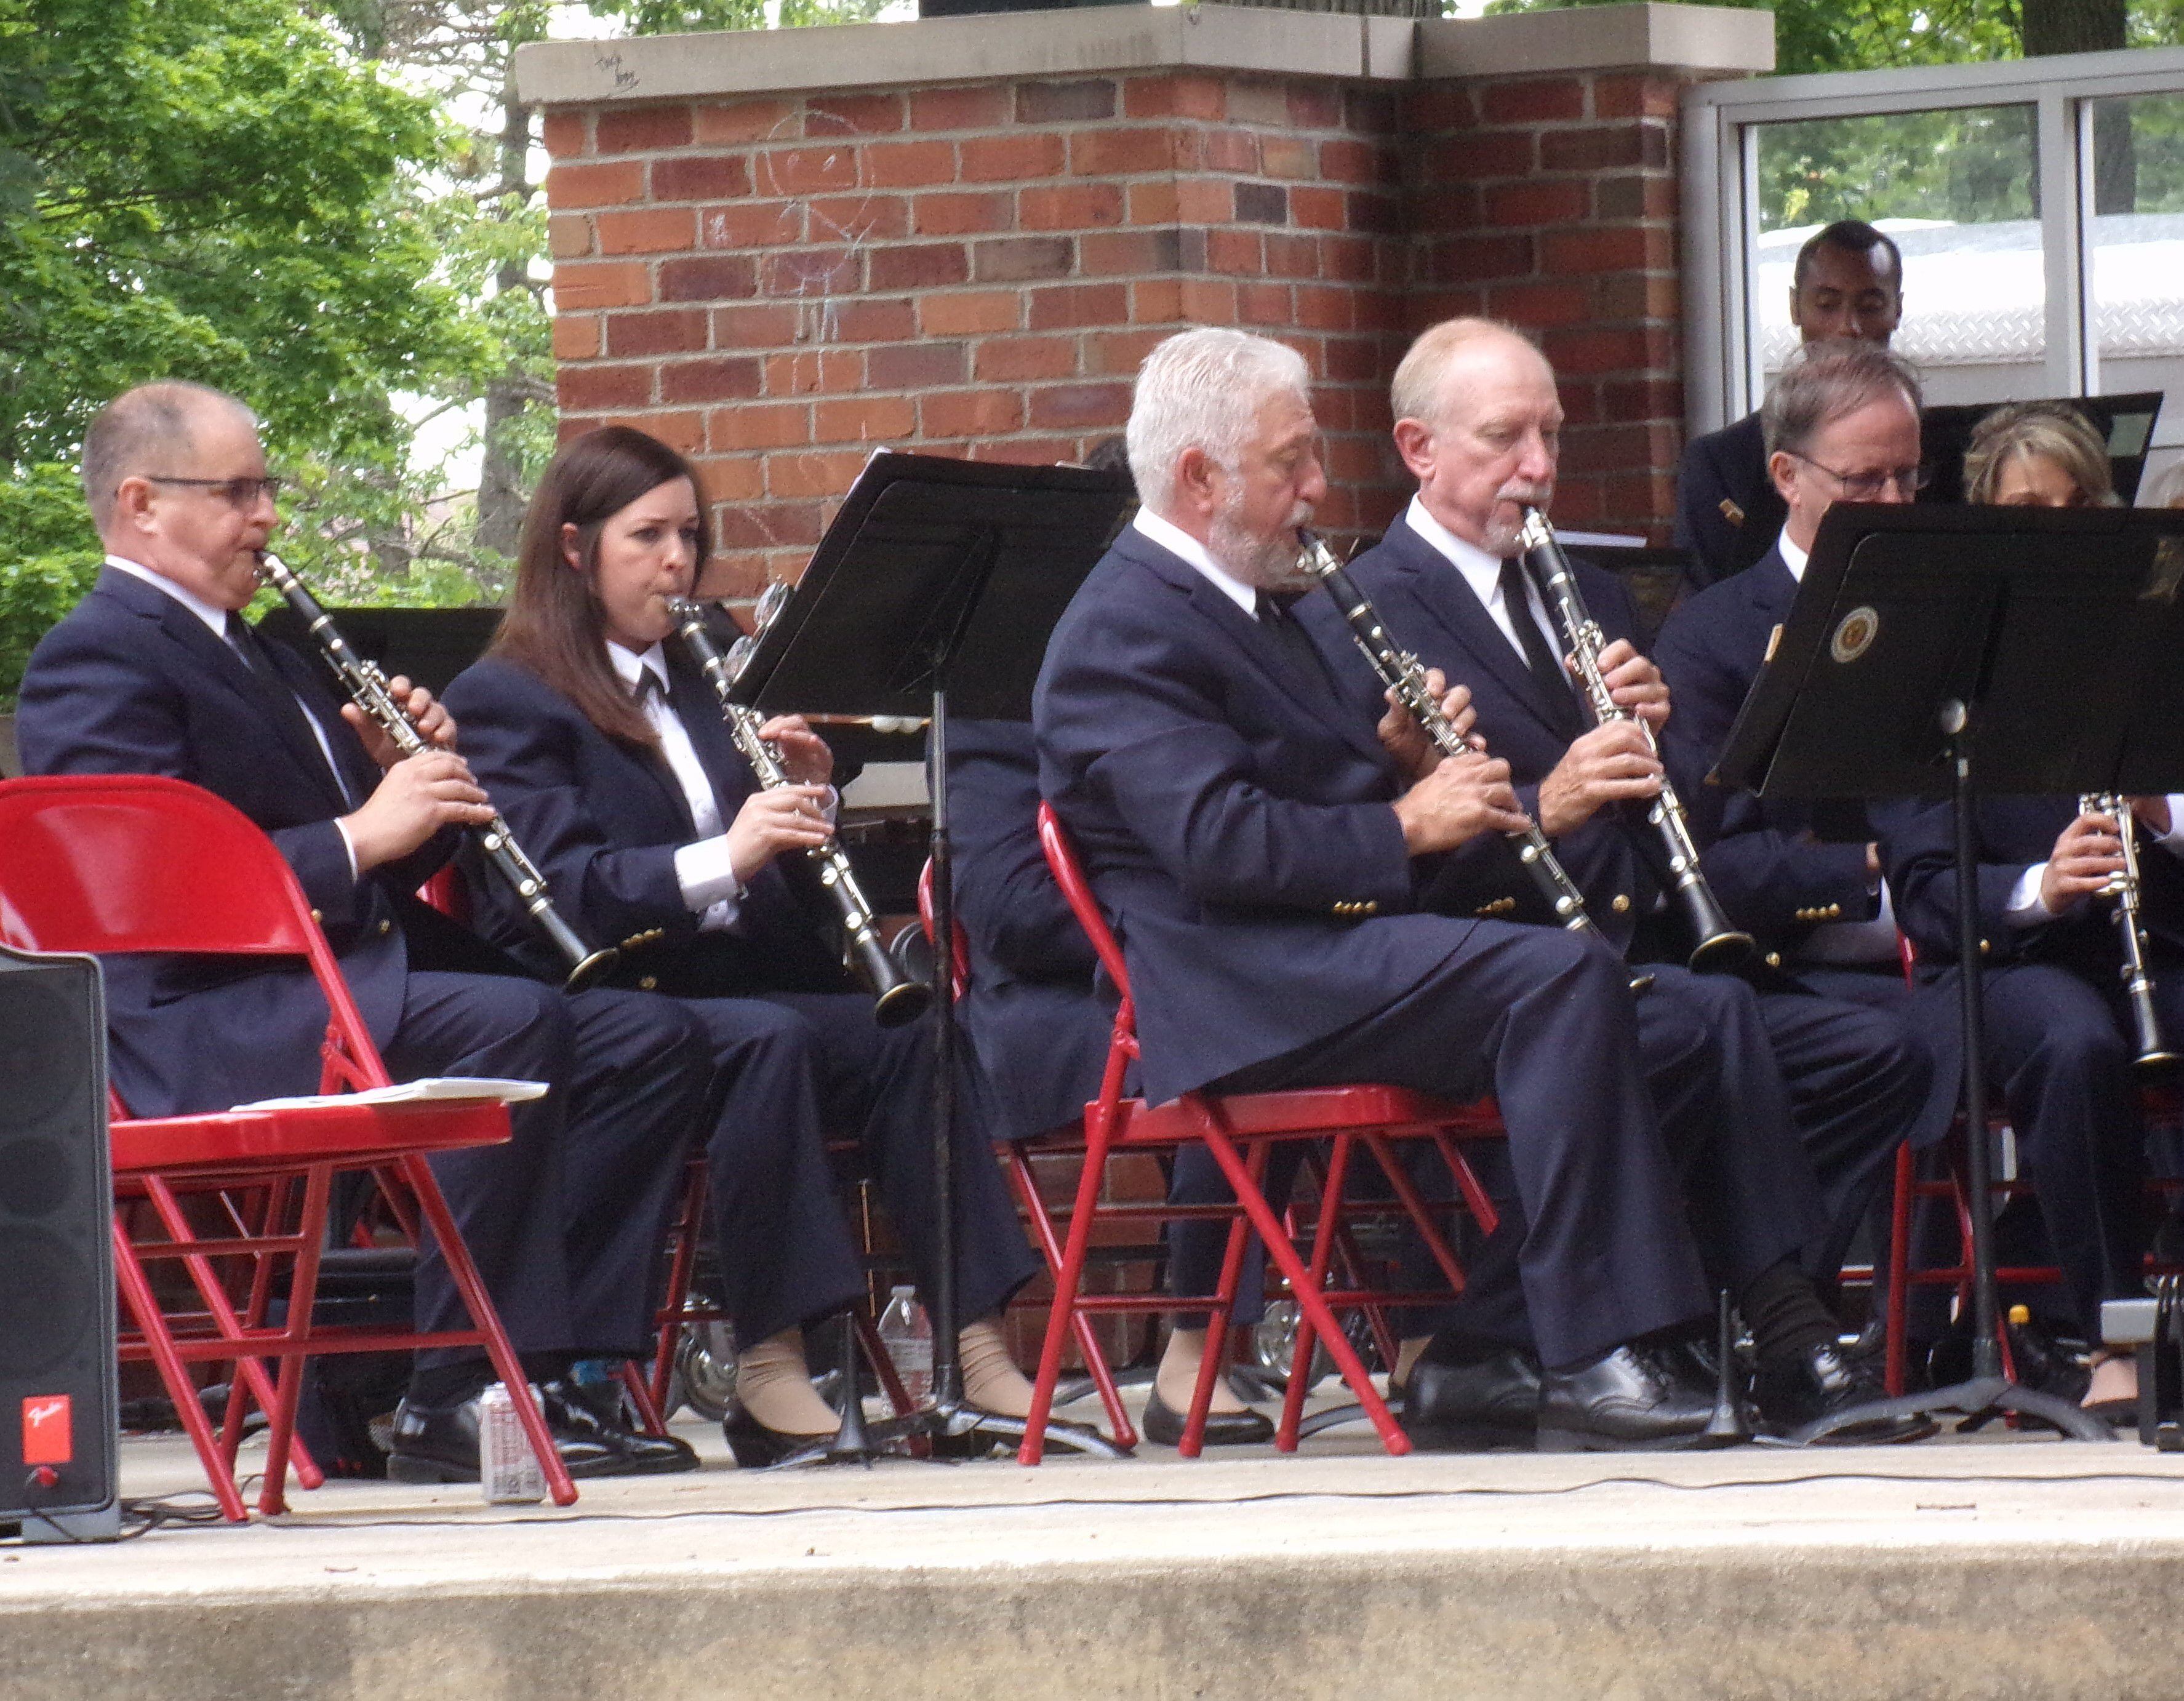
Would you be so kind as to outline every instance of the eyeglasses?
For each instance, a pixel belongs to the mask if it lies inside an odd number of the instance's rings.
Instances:
[[[177,486],[200,488],[216,492],[237,510],[254,507],[261,497],[276,499],[286,480],[278,476],[244,477],[220,479],[142,474],[149,482]]]
[[[1846,474],[1796,451],[1784,450],[1792,457],[1828,475],[1839,484],[1844,495],[1853,500],[1870,500],[1880,497],[1892,483],[1905,495],[1913,495],[1927,486],[1932,475],[1922,465]]]

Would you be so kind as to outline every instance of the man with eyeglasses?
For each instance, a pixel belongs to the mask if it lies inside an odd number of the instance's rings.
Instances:
[[[644,1437],[600,1419],[565,1379],[574,1358],[640,1350],[649,1330],[653,1260],[683,1170],[685,1141],[710,1084],[710,1052],[678,1005],[641,993],[593,990],[568,996],[525,978],[454,972],[477,946],[412,895],[452,852],[456,831],[493,814],[454,746],[454,723],[426,691],[390,682],[432,747],[406,757],[353,705],[337,705],[320,671],[242,620],[277,514],[254,416],[235,399],[194,383],[156,382],[125,393],[93,419],[83,449],[83,487],[108,557],[93,589],[37,645],[21,684],[17,731],[29,774],[155,774],[186,780],[224,798],[268,834],[309,900],[359,1010],[395,1080],[451,1074],[535,1079],[549,1085],[545,1098],[512,1107],[509,1143],[434,1157],[431,1165],[514,1347],[542,1387],[549,1426],[573,1476],[694,1469],[696,1458],[679,1440]],[[134,1114],[156,1118],[318,1090],[326,1003],[298,960],[128,955],[103,962],[114,1082]],[[477,1396],[493,1376],[482,1353],[465,1347],[421,1352],[395,1424],[389,1475],[408,1481],[476,1481],[478,1472]],[[437,1248],[425,1246],[414,1277],[414,1320],[433,1332],[463,1328],[468,1318]],[[204,869],[209,890],[228,876]]]
[[[1771,471],[1760,412],[1756,412],[1719,431],[1692,439],[1679,471],[1674,544],[1691,553],[1691,575],[1696,587],[1709,586],[1748,568],[1769,552],[1787,516]],[[1886,349],[1900,323],[1903,307],[1902,255],[1887,235],[1860,220],[1844,220],[1829,225],[1808,239],[1797,254],[1790,301],[1791,319],[1804,344],[1842,339],[1862,340]]]

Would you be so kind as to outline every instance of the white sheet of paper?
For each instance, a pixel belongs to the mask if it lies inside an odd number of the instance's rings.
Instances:
[[[513,1104],[542,1098],[549,1090],[548,1084],[512,1078],[430,1078],[351,1093],[273,1098],[234,1107],[238,1111],[288,1109],[338,1104],[397,1104],[433,1101],[493,1101]]]

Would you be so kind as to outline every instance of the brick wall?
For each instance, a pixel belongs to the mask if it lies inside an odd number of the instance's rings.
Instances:
[[[702,467],[722,540],[708,592],[748,595],[766,574],[794,577],[870,449],[881,443],[1026,462],[1076,457],[1123,425],[1136,363],[1162,335],[1194,323],[1261,329],[1300,348],[1313,370],[1333,488],[1322,520],[1335,533],[1378,530],[1406,494],[1387,436],[1386,382],[1410,333],[1447,313],[1485,310],[1539,330],[1563,377],[1570,420],[1558,519],[1664,534],[1681,419],[1673,163],[1676,75],[1610,73],[1389,86],[1181,70],[1178,71],[552,110],[546,125],[563,432],[627,420],[688,450]]]

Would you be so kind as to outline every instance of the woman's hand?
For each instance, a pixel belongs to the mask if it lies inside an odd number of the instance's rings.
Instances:
[[[730,865],[738,882],[745,884],[780,854],[814,848],[827,842],[833,832],[823,811],[828,787],[808,783],[757,791],[745,800],[727,833]]]
[[[788,778],[796,784],[824,787],[830,785],[833,762],[830,748],[800,714],[775,717],[760,726],[760,737],[775,746]]]

